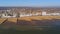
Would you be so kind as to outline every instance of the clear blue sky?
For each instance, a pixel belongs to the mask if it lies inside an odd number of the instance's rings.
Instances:
[[[0,6],[29,6],[36,7],[34,6],[38,7],[42,7],[41,6],[43,7],[50,6],[60,6],[60,0],[0,0]]]

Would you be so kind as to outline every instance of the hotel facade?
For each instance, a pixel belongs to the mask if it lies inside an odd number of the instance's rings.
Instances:
[[[32,9],[34,10],[30,9],[26,10],[27,9],[8,9],[6,10],[0,10],[0,18],[12,18],[19,17],[32,16],[60,16],[60,11],[55,12],[51,11],[53,12],[49,11],[49,12],[44,10],[38,9],[39,10]]]

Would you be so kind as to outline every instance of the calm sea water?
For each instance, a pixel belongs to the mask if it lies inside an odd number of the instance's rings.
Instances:
[[[60,34],[60,20],[56,20],[51,23],[53,25],[48,25],[44,26],[46,25],[42,26],[19,26],[15,25],[11,26],[5,25],[7,26],[3,25],[0,25],[0,34]],[[54,23],[53,24],[53,22],[54,22]]]

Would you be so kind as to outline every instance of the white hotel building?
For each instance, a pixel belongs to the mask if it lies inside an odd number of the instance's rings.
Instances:
[[[42,16],[60,16],[60,13],[48,13],[44,11],[42,12]]]

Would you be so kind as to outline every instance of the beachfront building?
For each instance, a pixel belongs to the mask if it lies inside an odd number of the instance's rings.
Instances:
[[[48,16],[60,16],[60,13],[47,13],[49,14],[45,14]]]
[[[31,16],[60,16],[60,11],[54,11],[52,10],[53,11],[49,10],[44,9],[46,10],[38,9],[40,10],[36,9],[19,9],[15,8],[17,9],[10,9],[4,10],[0,10],[0,18],[13,18],[18,17],[16,18],[20,17]]]
[[[5,12],[1,14],[0,13],[0,17],[5,18],[9,18],[20,17],[31,16],[60,16],[60,13],[48,13],[45,11],[41,11],[43,12],[38,13],[40,12],[33,13],[35,12],[31,13],[26,13],[20,12],[22,13],[18,13],[12,12],[14,13],[10,12]]]
[[[46,11],[42,11],[42,16],[46,16],[46,14],[47,16]]]
[[[0,14],[0,18],[5,18],[16,17],[16,13],[15,12],[11,12],[11,10],[2,10],[2,12]]]
[[[16,17],[16,14],[11,14],[3,13],[2,16],[2,18],[9,18],[12,17],[10,18]]]

